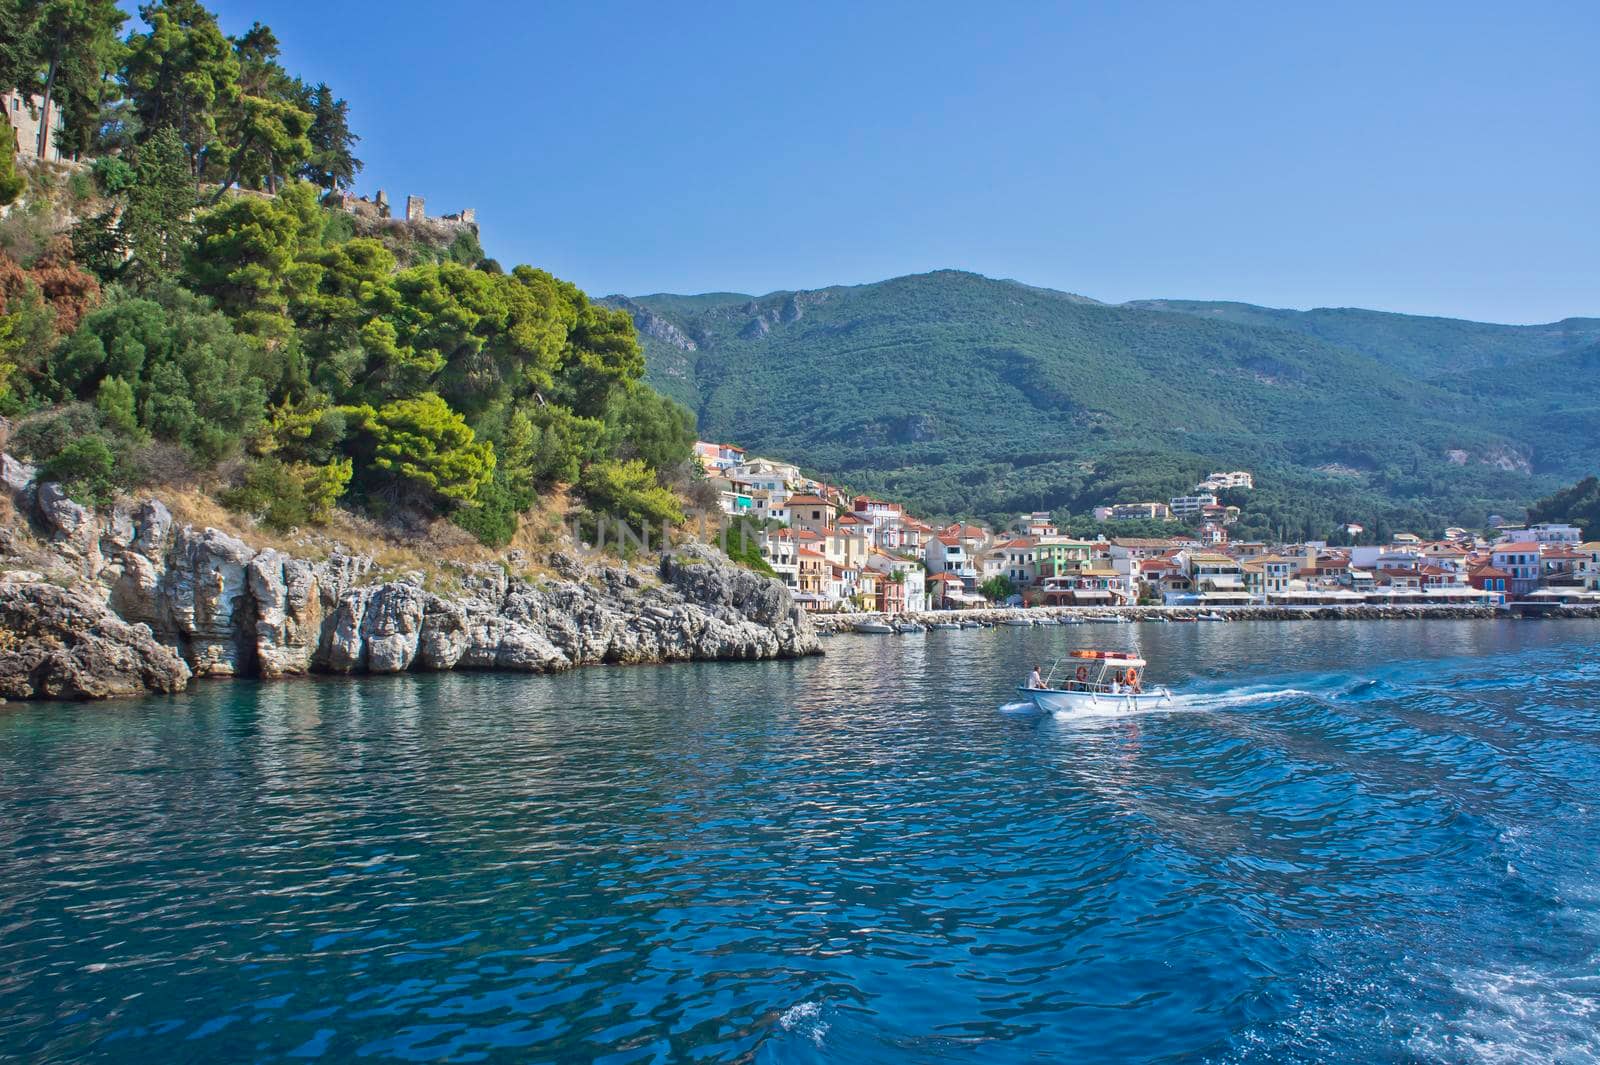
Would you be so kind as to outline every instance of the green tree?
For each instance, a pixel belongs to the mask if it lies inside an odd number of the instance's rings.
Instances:
[[[496,465],[492,445],[477,441],[468,423],[436,394],[428,393],[419,397],[396,400],[374,410],[369,407],[351,409],[352,420],[371,440],[371,466],[387,476],[396,499],[452,504],[470,502],[489,481]]]
[[[671,471],[682,467],[690,457],[696,437],[694,415],[681,405],[661,395],[641,382],[628,381],[614,392],[606,412],[609,447],[620,458],[639,458],[657,471]]]
[[[1528,521],[1533,522],[1562,522],[1575,525],[1584,530],[1587,537],[1600,537],[1600,479],[1592,475],[1533,504],[1528,511]]]
[[[162,127],[134,151],[133,183],[127,190],[127,200],[116,235],[107,254],[115,258],[115,249],[126,248],[130,257],[124,272],[137,285],[159,284],[173,279],[181,268],[193,234],[191,215],[195,202],[195,192],[182,139],[173,127]]]
[[[622,462],[606,459],[594,463],[584,472],[580,486],[584,498],[595,510],[618,517],[636,527],[681,523],[684,519],[678,499],[674,494],[658,484],[654,472],[638,459]]]
[[[26,178],[17,170],[15,134],[5,117],[0,115],[0,208],[16,201],[26,186]]]
[[[602,417],[613,390],[626,381],[642,377],[644,369],[644,358],[631,317],[626,312],[588,303],[585,298],[578,309],[576,321],[570,333],[561,368],[557,375],[556,391],[559,401],[581,416]]]
[[[319,83],[310,93],[309,102],[313,118],[308,134],[311,151],[299,170],[302,178],[328,192],[350,189],[364,164],[353,155],[355,144],[361,139],[350,130],[348,119],[349,106],[345,100],[336,98],[326,83]]]
[[[196,222],[196,236],[185,262],[186,276],[193,290],[215,299],[218,307],[238,321],[241,331],[271,341],[283,341],[293,333],[289,312],[291,304],[316,291],[323,270],[314,260],[300,257],[302,246],[317,247],[323,222],[312,187],[296,181],[272,199],[242,196],[203,213]]]
[[[240,481],[222,493],[221,500],[228,507],[251,515],[268,528],[282,531],[309,524],[318,525],[326,523],[336,502],[344,492],[352,476],[352,463],[347,459],[320,465],[286,462],[269,457],[254,460],[246,464]]]
[[[45,158],[45,141],[56,105],[64,111],[64,130],[58,145],[66,150],[87,148],[93,135],[107,76],[117,68],[124,48],[118,36],[126,17],[113,0],[31,0],[23,9],[33,8],[32,30],[37,60],[45,75],[38,86],[40,130],[36,153]]]
[[[123,69],[123,81],[143,127],[151,130],[170,125],[180,134],[193,174],[200,174],[202,158],[224,150],[218,138],[218,120],[239,95],[239,64],[232,45],[221,30],[214,15],[196,0],[162,0],[140,6],[139,15],[150,30],[129,36]]]
[[[226,172],[213,202],[219,202],[229,187],[242,180],[249,187],[275,191],[285,175],[295,174],[314,151],[309,136],[313,120],[304,88],[287,74],[277,61],[280,51],[276,37],[268,27],[256,22],[246,33],[232,41],[239,69],[239,92],[224,111],[219,126],[219,137],[226,147]]]
[[[127,436],[135,436],[139,429],[136,408],[136,397],[132,385],[121,377],[107,376],[100,380],[96,394],[95,404],[108,427]]]
[[[989,578],[980,584],[978,590],[987,599],[991,602],[1002,602],[1015,594],[1017,590],[1013,582],[1006,575],[996,575]]]
[[[84,400],[98,399],[106,378],[116,378],[132,388],[136,401],[137,425],[161,439],[177,443],[202,462],[214,462],[235,450],[242,439],[254,433],[265,415],[265,388],[253,368],[255,351],[223,315],[210,310],[195,296],[171,291],[165,304],[140,298],[116,301],[91,313],[51,359],[51,376],[65,393]]]
[[[119,484],[117,456],[106,440],[96,434],[74,437],[45,460],[40,471],[42,479],[60,482],[70,498],[96,505],[109,503]]]

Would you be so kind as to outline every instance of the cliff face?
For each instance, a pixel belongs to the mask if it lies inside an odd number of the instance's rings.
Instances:
[[[820,652],[815,629],[780,583],[735,566],[713,549],[693,543],[664,558],[655,574],[558,555],[552,561],[560,577],[537,583],[512,576],[500,565],[477,565],[460,576],[458,593],[438,594],[424,589],[420,573],[402,581],[369,582],[371,559],[342,553],[314,563],[273,549],[258,550],[216,529],[176,524],[168,508],[153,498],[100,516],[65,497],[56,484],[33,485],[30,470],[5,456],[0,477],[11,492],[19,526],[28,520],[43,543],[50,573],[13,569],[0,573],[0,698],[85,698],[181,690],[191,676],[280,678],[312,673],[389,673],[407,670],[485,669],[548,672],[589,664],[795,657]],[[0,561],[20,559],[20,527],[0,534]]]

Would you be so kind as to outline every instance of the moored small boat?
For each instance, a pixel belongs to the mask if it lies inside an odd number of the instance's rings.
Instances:
[[[932,623],[929,627],[932,629],[949,630],[958,630],[963,627],[959,622],[951,621],[941,621]]]
[[[1002,625],[1013,627],[1032,627],[1034,623],[1031,619],[1024,617],[1008,617],[1001,622]]]
[[[893,625],[885,621],[877,620],[866,620],[857,623],[854,627],[855,632],[870,634],[892,634],[896,631]]]

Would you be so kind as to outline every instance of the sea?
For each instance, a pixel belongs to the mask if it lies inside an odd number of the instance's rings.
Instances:
[[[460,674],[199,684],[183,695],[114,704],[0,706],[0,1060],[23,1062],[1452,1062],[1596,1063],[1600,1051],[1600,622],[1432,620],[1056,626],[830,638],[825,657],[797,661],[591,668],[556,676]],[[1151,710],[1056,717],[1019,702],[1017,685],[1077,647],[1140,652],[1173,701]]]

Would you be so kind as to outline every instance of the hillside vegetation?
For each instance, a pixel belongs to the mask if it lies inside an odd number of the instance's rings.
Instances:
[[[446,517],[487,545],[505,545],[540,498],[573,487],[591,509],[651,523],[682,520],[677,487],[689,477],[693,417],[643,384],[644,358],[628,315],[592,302],[573,285],[527,265],[506,271],[485,257],[472,227],[364,223],[326,204],[360,171],[343,101],[281,68],[274,34],[259,23],[239,37],[225,37],[211,12],[191,0],[141,6],[149,31],[119,36],[125,15],[106,0],[77,5],[22,5],[2,18],[8,36],[0,86],[37,94],[49,87],[70,119],[64,141],[98,157],[91,170],[45,165],[4,171],[26,178],[0,190],[16,201],[0,225],[0,412],[15,426],[8,445],[85,501],[106,502],[116,492],[151,483],[203,483],[228,505],[276,530],[321,523],[341,504],[411,531]],[[71,78],[46,76],[71,63]]]
[[[1491,512],[1520,513],[1528,502],[1592,465],[1600,418],[1596,375],[1572,376],[1600,358],[1600,321],[1579,320],[1548,327],[1509,327],[1353,311],[1298,314],[1229,304],[1108,305],[1071,295],[952,270],[863,285],[754,297],[735,295],[611,297],[607,302],[632,313],[646,344],[648,381],[698,413],[702,434],[795,459],[815,471],[937,514],[991,515],[1044,507],[1080,516],[1099,503],[1178,495],[1212,468],[1252,468],[1258,476],[1240,533],[1324,536],[1348,520],[1383,528],[1481,525]]]

